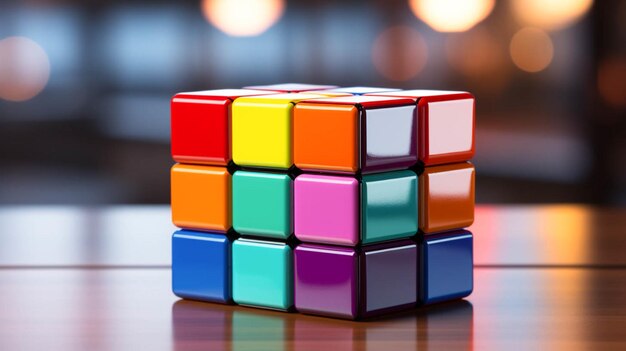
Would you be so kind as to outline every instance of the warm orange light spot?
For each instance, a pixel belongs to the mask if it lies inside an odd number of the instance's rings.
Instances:
[[[510,44],[510,55],[515,65],[522,70],[529,72],[538,72],[543,70],[552,62],[554,51],[552,41],[548,35],[540,29],[534,28],[523,28],[516,33],[513,37]]]
[[[372,54],[373,63],[375,67],[381,74],[389,79],[397,81],[406,81],[416,76],[423,68],[427,61],[427,46],[421,34],[416,30],[407,26],[396,26],[383,31],[376,39],[373,45]]]
[[[626,58],[622,58],[615,57],[606,60],[600,63],[598,70],[597,82],[600,95],[607,103],[616,107],[626,107]]]
[[[285,8],[285,0],[203,0],[201,4],[203,14],[208,21],[220,30],[225,33],[232,36],[255,36],[264,32],[279,20],[283,13]]]
[[[410,0],[409,4],[414,14],[436,31],[443,32],[459,32],[468,30],[483,20],[490,14],[493,9],[495,2],[494,0]]]
[[[563,28],[574,23],[586,13],[593,4],[593,0],[514,0],[512,3],[512,9],[515,16],[523,25],[539,27],[548,30],[554,30]]]
[[[8,37],[0,41],[0,98],[11,101],[25,101],[34,97],[42,91],[48,82],[50,71],[50,65],[48,57],[45,51],[35,42],[29,38],[21,37]]]

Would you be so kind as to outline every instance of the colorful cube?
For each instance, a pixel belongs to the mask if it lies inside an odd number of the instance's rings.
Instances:
[[[223,89],[221,90],[214,90],[180,93],[175,95],[171,100],[171,151],[173,159],[178,162],[187,163],[221,165],[227,165],[231,158],[230,135],[231,105],[233,100],[239,97],[246,96],[270,94],[271,92],[258,90],[238,89]]]
[[[293,304],[293,253],[291,247],[284,243],[246,239],[238,239],[233,242],[232,257],[233,300],[239,304],[281,310],[289,310]]]
[[[471,226],[474,220],[475,182],[475,171],[473,165],[467,162],[430,167],[426,167],[419,177],[419,227],[423,233],[428,234]]]
[[[472,234],[461,229],[473,223],[475,169],[468,161],[474,154],[474,100],[470,93],[362,87],[338,88],[334,86],[289,83],[236,89],[182,93],[172,97],[172,156],[177,163],[171,169],[172,222],[182,229],[172,235],[172,289],[175,295],[187,299],[242,305],[350,319],[361,319],[467,296],[472,290]],[[233,311],[233,324],[257,325],[264,318],[247,318],[245,312]],[[233,334],[243,348],[248,341]]]
[[[306,170],[320,170],[353,173],[360,172],[367,173],[409,168],[417,162],[417,135],[414,102],[412,98],[399,98],[376,96],[348,96],[309,100],[297,104],[294,110],[294,162],[298,168]]]
[[[293,181],[289,175],[276,173],[243,171],[239,170],[233,174],[232,184],[233,198],[233,227],[236,232],[241,234],[267,237],[285,240],[293,233],[292,209],[293,197]]]
[[[231,227],[231,176],[226,168],[220,167],[177,164],[171,168],[171,196],[172,218],[174,224],[179,227],[189,229],[205,230],[227,232]]]
[[[420,269],[419,276],[419,301],[423,304],[429,304],[456,299],[468,296],[473,291],[473,236],[471,232],[464,230],[426,236],[419,246],[420,253],[419,264]]]
[[[379,96],[409,97],[417,100],[418,140],[418,152],[419,160],[427,166],[441,164],[466,161],[472,158],[475,152],[475,145],[474,128],[475,124],[474,97],[470,93],[457,91],[419,90],[374,93],[367,95]]]
[[[198,232],[186,230],[179,230],[172,235],[172,289],[175,295],[183,298],[190,299],[224,303],[228,303],[231,299],[231,242],[228,237],[219,234]]]
[[[362,176],[362,180],[353,177],[304,174],[297,177],[294,183],[294,201],[295,235],[300,241],[352,246],[410,237],[416,234],[418,226],[417,219],[417,175],[409,170]]]
[[[396,310],[406,309],[415,305],[417,297],[417,245],[411,241],[403,241],[390,244],[374,245],[358,249],[308,244],[299,245],[294,252],[295,274],[295,307],[300,312],[317,314],[350,319],[364,318]]]

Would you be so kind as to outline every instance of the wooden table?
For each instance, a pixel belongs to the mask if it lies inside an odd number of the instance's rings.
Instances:
[[[233,306],[226,306],[178,300],[170,291],[170,234],[174,229],[169,222],[169,208],[164,206],[123,206],[92,208],[48,206],[0,207],[0,350],[266,350],[402,350],[406,349],[481,350],[626,350],[626,209],[603,209],[580,206],[478,206],[476,223],[471,229],[475,235],[475,291],[468,299],[367,322],[352,322]]]

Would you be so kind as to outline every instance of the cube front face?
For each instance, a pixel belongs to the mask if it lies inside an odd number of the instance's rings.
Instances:
[[[362,189],[361,219],[362,241],[365,244],[383,241],[410,237],[416,234],[418,229],[417,212],[418,214],[417,195],[418,187],[417,176],[414,172],[407,170],[363,176]]]
[[[405,241],[397,243],[372,246],[361,251],[355,248],[346,248],[309,244],[299,245],[294,251],[295,275],[294,273],[295,307],[300,312],[351,319],[364,318],[414,306],[417,299],[417,247],[413,242]]]
[[[426,236],[420,247],[420,298],[421,304],[429,304],[468,296],[473,291],[473,237],[470,231],[461,230],[458,231],[430,236]]]
[[[215,302],[226,303],[231,300],[231,283],[230,279],[231,261],[231,242],[225,235],[198,232],[186,230],[179,230],[172,235],[172,291],[178,296],[183,298]]]
[[[292,249],[284,243],[245,239],[238,239],[233,242],[232,257],[233,300],[238,304],[283,310],[287,310],[293,306],[293,259]]]
[[[301,241],[353,246],[360,241],[359,228],[359,212],[360,208],[359,189],[359,184],[356,179],[349,177],[313,175],[304,174],[297,177],[294,182],[294,199],[295,235]]]
[[[467,162],[431,167],[426,167],[423,173],[419,177],[419,216],[420,230],[427,234],[471,226],[474,220],[475,182],[475,171],[473,165]]]
[[[293,231],[292,216],[293,181],[288,175],[262,172],[236,171],[233,175],[233,200],[233,229],[243,235],[253,235],[281,239],[287,239]]]
[[[296,105],[294,112],[294,162],[297,167],[307,170],[323,170],[353,173],[360,168],[359,159],[359,110],[354,106],[348,105],[317,104],[304,102]]]
[[[201,166],[177,164],[171,168],[171,196],[172,220],[175,225],[182,228],[226,232],[231,228],[231,176],[224,167]]]
[[[301,312],[325,315],[351,319],[357,318],[358,308],[358,258],[355,249],[306,244],[301,244],[294,251],[295,272],[294,277],[295,305],[296,309]]]

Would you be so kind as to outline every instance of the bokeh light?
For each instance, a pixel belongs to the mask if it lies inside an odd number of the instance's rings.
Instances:
[[[372,51],[372,57],[373,63],[378,72],[387,78],[396,81],[406,81],[416,76],[424,67],[427,61],[428,52],[426,43],[421,34],[416,30],[407,26],[394,26],[383,31],[375,40]]]
[[[441,32],[460,32],[468,30],[486,18],[492,12],[495,2],[494,0],[409,0],[409,4],[411,9],[416,16],[435,30]]]
[[[11,101],[25,101],[34,97],[42,91],[46,85],[48,81],[50,73],[50,65],[48,57],[43,48],[31,39],[24,37],[9,37],[4,39],[0,40],[0,98]]]
[[[554,53],[554,48],[551,38],[542,30],[535,28],[526,27],[519,30],[513,37],[510,44],[510,55],[515,65],[522,70],[528,72],[538,72],[544,70],[552,61]]]
[[[285,0],[203,0],[201,5],[203,14],[208,21],[220,30],[225,33],[232,36],[255,36],[264,32],[279,20],[283,13],[285,8]]]
[[[612,57],[601,62],[598,69],[598,75],[597,79],[598,89],[601,96],[607,103],[613,106],[622,108],[626,107],[626,57]]]
[[[538,27],[547,30],[555,30],[563,28],[572,24],[582,17],[592,6],[594,0],[512,0],[512,9],[515,16],[523,25]]]

